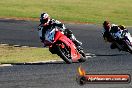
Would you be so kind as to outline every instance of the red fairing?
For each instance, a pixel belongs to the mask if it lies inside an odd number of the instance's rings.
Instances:
[[[54,42],[53,43],[57,41],[62,35],[63,37],[63,35],[60,31],[56,31],[54,38]]]
[[[77,52],[75,44],[71,41],[73,40],[71,40],[64,35],[59,31],[56,31],[54,39],[54,43],[55,42],[59,40],[65,43],[71,50],[71,54],[73,62],[76,62],[79,58],[80,60],[80,55],[78,51]]]

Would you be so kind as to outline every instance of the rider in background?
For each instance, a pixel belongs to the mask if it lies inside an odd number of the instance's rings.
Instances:
[[[42,13],[40,16],[40,23],[38,27],[39,35],[39,36],[41,40],[41,42],[43,42],[44,44],[45,38],[45,34],[48,29],[55,29],[53,28],[58,27],[59,30],[63,32],[64,32],[64,34],[74,42],[76,46],[80,46],[83,44],[81,42],[76,39],[71,30],[67,29],[64,24],[63,25],[60,21],[53,19],[51,19],[49,15],[46,13]]]
[[[128,31],[124,25],[120,25],[112,24],[108,21],[104,21],[103,24],[103,29],[104,27],[103,31],[103,35],[104,39],[105,40],[109,42],[113,41],[111,40],[112,36],[111,38],[112,35],[114,38],[121,38],[124,36],[121,36],[122,32],[128,32]]]
[[[112,44],[113,38],[115,39],[113,40],[117,40],[117,41],[123,38],[122,34],[124,33],[122,32],[128,32],[128,31],[124,25],[118,25],[112,24],[108,21],[104,21],[103,24],[103,29],[104,27],[103,33],[103,37],[105,41],[110,42],[112,43],[111,46],[111,50],[112,49],[116,48],[113,43]]]

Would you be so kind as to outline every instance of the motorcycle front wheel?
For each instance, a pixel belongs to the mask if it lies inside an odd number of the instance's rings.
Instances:
[[[69,48],[63,43],[59,43],[57,46],[57,52],[58,56],[60,56],[67,64],[71,64],[72,63],[72,59]],[[61,45],[63,46],[65,47],[61,47]]]

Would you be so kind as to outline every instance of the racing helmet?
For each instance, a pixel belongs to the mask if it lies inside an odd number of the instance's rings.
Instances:
[[[109,30],[111,26],[109,21],[104,21],[103,24],[104,29],[109,31]]]
[[[119,25],[119,27],[122,31],[123,30],[127,28],[123,25]]]
[[[40,16],[40,21],[42,24],[46,23],[50,20],[50,16],[46,13],[42,13]]]

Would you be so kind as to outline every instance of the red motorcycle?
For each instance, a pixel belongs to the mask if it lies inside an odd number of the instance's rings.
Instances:
[[[49,50],[52,54],[56,54],[62,58],[65,62],[69,64],[73,62],[82,62],[86,61],[86,56],[84,52],[83,53],[83,49],[77,49],[76,45],[71,41],[73,40],[71,40],[66,36],[65,36],[63,32],[60,31],[56,28],[54,28],[54,29],[46,31],[44,44],[47,46],[49,46]]]

